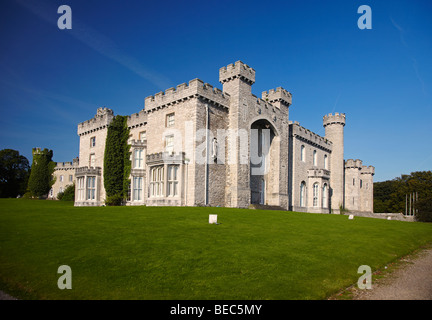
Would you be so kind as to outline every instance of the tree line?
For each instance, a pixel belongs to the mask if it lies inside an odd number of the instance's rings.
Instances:
[[[411,210],[414,214],[417,221],[421,221],[432,222],[432,171],[417,171],[407,175],[402,175],[392,180],[374,183],[374,213],[398,213],[409,214],[409,207],[410,195],[411,193]],[[415,204],[413,198],[413,194],[415,194],[416,198]]]

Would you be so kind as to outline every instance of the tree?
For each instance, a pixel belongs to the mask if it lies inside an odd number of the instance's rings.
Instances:
[[[71,184],[73,185],[69,185],[65,188],[64,192],[60,192],[57,196],[58,200],[67,201],[74,201],[75,199],[75,184]]]
[[[29,170],[30,168],[28,159],[22,155],[20,155],[18,151],[10,149],[4,149],[0,151],[0,198],[9,197],[16,197],[25,193],[29,176]]]
[[[28,189],[32,196],[41,198],[48,194],[48,193],[55,181],[53,178],[53,174],[56,163],[52,161],[53,151],[47,149],[33,148],[32,152],[33,156],[33,160],[31,170],[31,172],[28,183]]]
[[[127,141],[129,137],[129,130],[127,126],[127,117],[116,115],[108,128],[104,157],[104,186],[106,191],[107,199],[106,203],[109,205],[120,205],[127,196],[128,186],[130,184],[129,177],[131,165],[129,147]]]
[[[374,212],[406,212],[406,204],[407,194],[409,202],[409,195],[414,193],[416,194],[415,211],[416,220],[421,221],[432,221],[432,171],[419,171],[417,172],[413,172],[409,175],[402,175],[400,177],[387,181],[374,183]]]

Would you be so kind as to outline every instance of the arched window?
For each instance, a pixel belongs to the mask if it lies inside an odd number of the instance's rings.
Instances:
[[[303,144],[301,147],[301,161],[305,161],[305,147]]]
[[[327,208],[328,206],[328,198],[327,196],[328,192],[328,188],[326,182],[323,186],[322,197],[322,206],[323,208]]]
[[[324,168],[327,169],[328,169],[328,156],[326,155],[324,155]]]
[[[303,181],[300,186],[300,207],[305,207],[306,191],[306,185],[304,181]]]
[[[317,166],[317,152],[315,149],[313,152],[313,166]]]
[[[319,191],[319,187],[318,183],[315,183],[313,186],[313,205],[314,207],[318,207],[318,201]]]

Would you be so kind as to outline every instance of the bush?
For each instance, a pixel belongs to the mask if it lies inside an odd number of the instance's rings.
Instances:
[[[123,197],[122,193],[119,193],[111,196],[107,196],[107,199],[105,200],[105,204],[109,206],[121,206],[123,203]]]
[[[75,184],[71,184],[73,185],[68,185],[63,193],[63,195],[61,199],[58,200],[67,201],[74,201],[75,199]]]
[[[64,195],[64,192],[59,192],[57,195],[57,199],[60,200],[62,200]]]

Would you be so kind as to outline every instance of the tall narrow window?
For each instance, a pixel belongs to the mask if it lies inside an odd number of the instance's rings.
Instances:
[[[305,147],[303,144],[301,147],[301,161],[305,161]]]
[[[174,135],[169,135],[165,137],[165,150],[168,152],[173,152],[174,150]]]
[[[146,139],[146,131],[143,131],[139,133],[139,137],[140,141],[145,141]]]
[[[313,186],[313,205],[314,207],[318,207],[318,201],[319,191],[319,187],[318,183],[315,183]]]
[[[300,186],[300,207],[305,207],[306,191],[306,185],[304,181],[303,181]]]
[[[96,177],[94,176],[90,176],[88,177],[87,178],[87,200],[95,200],[96,186]]]
[[[135,149],[134,152],[134,168],[138,169],[142,169],[144,164],[143,155],[143,149]]]
[[[317,152],[315,149],[313,152],[313,166],[317,166]]]
[[[142,199],[142,188],[143,178],[141,177],[134,177],[133,180],[133,200],[136,201],[141,201]]]
[[[96,143],[96,137],[91,137],[90,140],[90,147],[95,147]]]
[[[323,185],[322,198],[322,206],[323,208],[327,208],[328,206],[328,196],[327,198],[328,191],[327,184],[325,184]]]
[[[96,159],[95,154],[90,154],[89,165],[91,167],[95,167],[95,165]]]
[[[73,175],[69,175],[69,182],[72,182],[73,180]]]
[[[166,116],[166,127],[169,127],[174,126],[175,122],[175,114],[173,113],[171,113]]]
[[[328,156],[326,155],[324,155],[324,168],[327,169],[328,169]]]
[[[168,185],[167,196],[177,196],[178,194],[178,170],[179,166],[177,165],[169,165],[168,168],[168,175],[167,180]]]
[[[80,178],[77,178],[77,199],[79,200],[83,200],[85,199],[84,180],[86,178],[82,177],[78,177]]]
[[[162,166],[158,166],[156,167],[152,167],[150,171],[150,197],[160,197],[164,195],[163,191],[164,181],[163,183],[164,177],[164,167]]]
[[[63,182],[63,175],[60,175],[60,182]]]

